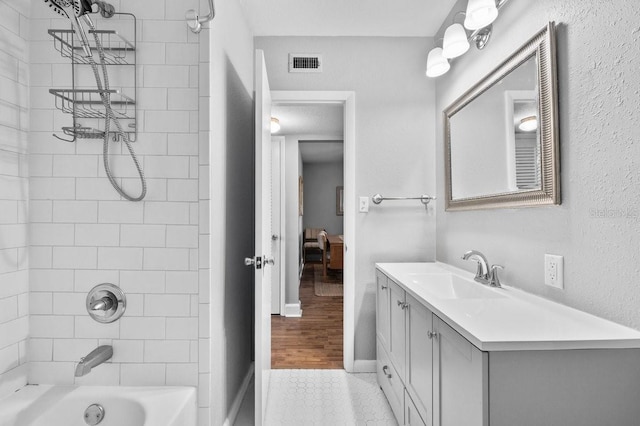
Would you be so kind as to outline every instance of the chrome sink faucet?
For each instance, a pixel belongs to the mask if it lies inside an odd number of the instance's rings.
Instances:
[[[92,351],[86,356],[81,358],[80,362],[77,365],[75,372],[75,377],[80,377],[85,375],[89,373],[95,367],[105,362],[110,359],[113,355],[113,350],[112,346],[106,345],[101,346]]]
[[[498,270],[504,269],[504,267],[500,265],[494,265],[489,268],[489,263],[486,258],[481,252],[475,250],[471,250],[464,253],[462,260],[475,260],[477,263],[477,271],[474,280],[480,283],[488,285],[491,287],[496,287],[500,288],[501,284],[498,275]]]

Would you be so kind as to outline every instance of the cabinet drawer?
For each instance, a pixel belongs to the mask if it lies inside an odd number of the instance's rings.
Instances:
[[[416,406],[408,393],[405,390],[405,399],[404,422],[405,426],[426,426],[426,424],[423,420],[418,411]]]
[[[390,361],[390,359],[385,350],[378,339],[377,344],[377,366],[376,370],[378,382],[382,389],[390,405],[398,423],[402,425],[404,422],[404,386],[400,377]]]

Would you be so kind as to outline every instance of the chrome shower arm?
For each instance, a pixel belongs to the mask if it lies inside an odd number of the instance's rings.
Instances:
[[[202,28],[202,24],[209,22],[213,20],[215,16],[215,9],[214,0],[209,0],[209,14],[201,18],[195,10],[191,9],[186,12],[185,17],[188,26],[192,32],[196,33],[200,32]]]

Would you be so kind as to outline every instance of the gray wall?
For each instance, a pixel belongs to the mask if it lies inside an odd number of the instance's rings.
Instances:
[[[316,163],[303,163],[304,193],[304,205],[303,228],[324,228],[330,234],[334,234],[339,235],[343,233],[343,216],[336,215],[336,186],[343,186],[343,161],[338,162]]]
[[[285,143],[285,228],[286,247],[285,250],[286,259],[284,263],[286,268],[285,279],[285,304],[297,304],[299,300],[300,266],[300,251],[302,235],[302,218],[298,213],[298,179],[301,175],[302,163],[298,145],[298,136],[285,136]]]
[[[200,213],[210,219],[211,253],[203,253],[204,262],[211,262],[209,289],[211,336],[210,356],[206,360],[211,366],[211,386],[201,400],[211,399],[210,425],[222,425],[253,360],[253,269],[243,266],[242,258],[254,256],[254,185],[253,162],[254,151],[253,66],[254,61],[253,36],[238,2],[230,0],[216,1],[216,17],[211,26],[212,30],[204,32],[198,37],[206,37],[210,31],[210,94],[209,105],[212,113],[208,117],[202,113],[201,120],[207,121],[211,133],[210,138],[201,133],[201,149],[209,153],[210,168],[200,169],[210,177],[201,184],[201,192],[207,192],[209,184],[211,197],[210,211]]]
[[[264,50],[272,90],[299,90],[352,91],[356,92],[356,170],[355,195],[369,197],[378,192],[390,195],[416,195],[435,192],[435,136],[434,81],[424,77],[426,62],[426,53],[433,43],[429,38],[296,37],[256,37],[256,48]],[[435,218],[416,201],[391,203],[371,207],[369,214],[358,214],[356,218],[355,311],[355,360],[375,360],[375,287],[374,262],[435,260]],[[287,61],[289,52],[323,53],[323,73],[288,73]]]
[[[485,253],[491,262],[505,265],[503,282],[635,328],[640,328],[640,279],[638,273],[640,258],[639,206],[640,190],[640,132],[637,125],[640,114],[640,78],[638,74],[638,54],[640,10],[636,1],[621,0],[613,2],[540,0],[536,2],[509,2],[500,12],[490,44],[481,52],[474,50],[454,61],[450,72],[437,80],[437,111],[441,111],[486,73],[553,19],[558,23],[558,60],[560,135],[563,201],[561,206],[448,213],[439,207],[437,217],[437,259],[472,271],[476,266],[460,260],[460,255],[467,249],[478,249]],[[545,252],[565,256],[565,291],[560,291],[544,286],[543,261]],[[438,118],[437,159],[444,159],[442,122]],[[444,197],[444,164],[438,160],[438,197]]]

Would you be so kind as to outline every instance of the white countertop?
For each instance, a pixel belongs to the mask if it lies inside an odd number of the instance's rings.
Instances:
[[[487,351],[539,350],[593,349],[614,348],[640,348],[640,331],[621,325],[517,289],[509,286],[501,288],[490,288],[473,280],[474,274],[446,264],[436,262],[432,263],[377,263],[376,267],[400,285],[441,319],[481,350]],[[472,290],[472,295],[459,298],[444,290],[441,278],[453,275],[478,286],[478,290],[464,283],[463,287]]]

